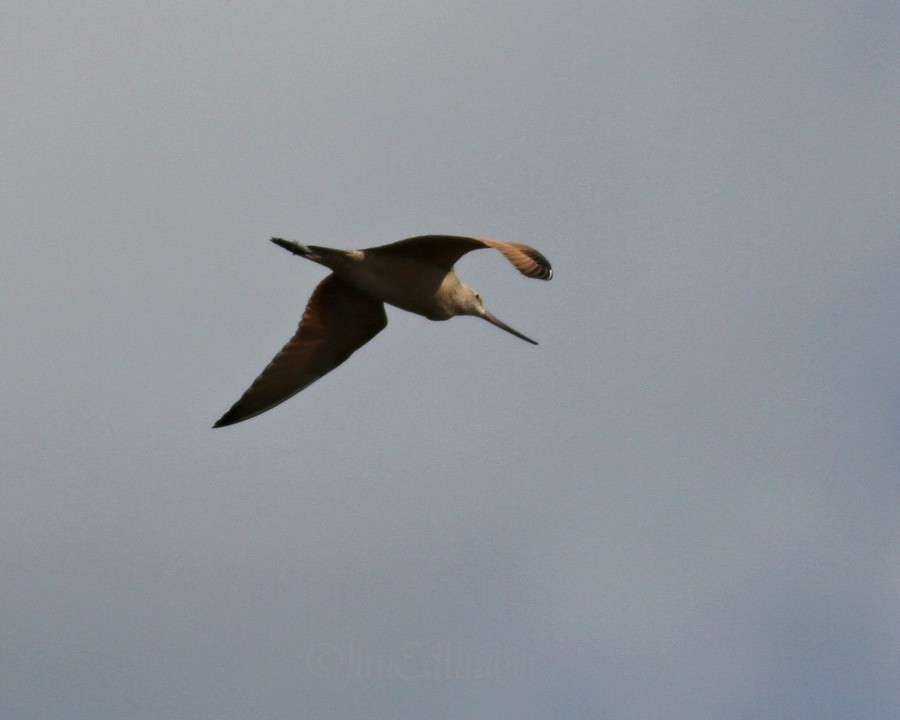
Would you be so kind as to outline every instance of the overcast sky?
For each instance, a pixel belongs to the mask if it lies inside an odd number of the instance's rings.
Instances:
[[[900,701],[900,13],[895,2],[391,2],[2,3],[2,237],[0,421],[0,715],[19,720],[368,718],[515,719],[898,718]],[[326,271],[271,244],[270,235],[345,248],[374,246],[425,233],[473,234],[528,243],[547,255],[556,271],[550,284],[523,279],[497,252],[472,252],[456,268],[500,318],[541,343],[536,348],[473,318],[437,323],[389,308],[389,327],[343,366],[289,402],[244,424],[210,429],[294,331],[307,298]]]

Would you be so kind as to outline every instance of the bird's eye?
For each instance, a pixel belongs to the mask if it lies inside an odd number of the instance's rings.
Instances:
[[[475,297],[477,301],[481,302],[482,300],[481,296],[479,293],[475,293]]]

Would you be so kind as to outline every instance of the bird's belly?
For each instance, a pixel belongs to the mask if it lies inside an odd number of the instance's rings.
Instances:
[[[339,275],[345,280],[377,300],[433,320],[446,320],[454,315],[445,302],[446,288],[450,281],[446,272],[436,271],[420,263],[395,261],[388,266],[383,267],[370,263],[361,267],[342,268]]]
[[[381,292],[377,295],[385,303],[412,313],[420,315],[432,320],[446,320],[454,315],[444,306],[439,295],[433,287],[424,286],[400,288],[392,287],[380,288]]]

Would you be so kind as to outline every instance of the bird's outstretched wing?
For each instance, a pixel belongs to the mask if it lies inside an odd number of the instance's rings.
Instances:
[[[449,271],[463,255],[473,250],[491,247],[499,251],[526,277],[548,280],[552,278],[552,268],[547,258],[535,249],[523,244],[482,238],[444,235],[426,235],[403,240],[383,246],[366,249],[365,253],[392,254],[412,258],[435,265]]]
[[[387,324],[387,318],[383,304],[331,274],[319,283],[309,300],[296,333],[228,412],[214,424],[216,428],[233,424],[254,417],[282,403],[348,359],[350,355],[380,332]]]

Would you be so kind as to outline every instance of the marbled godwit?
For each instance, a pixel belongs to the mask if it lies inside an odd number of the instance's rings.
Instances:
[[[472,250],[491,247],[499,251],[526,277],[548,280],[553,276],[550,264],[541,253],[523,244],[468,237],[432,235],[412,238],[383,246],[361,250],[341,250],[305,245],[273,237],[272,242],[293,253],[328,267],[332,272],[317,286],[309,300],[296,333],[228,412],[213,427],[230,425],[256,416],[285,401],[339,365],[388,325],[384,302],[436,321],[459,315],[475,315],[532,344],[537,343],[502,322],[484,308],[481,297],[474,289],[460,282],[452,268],[459,258]]]

